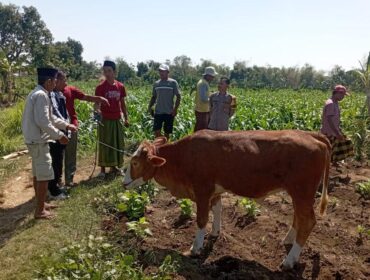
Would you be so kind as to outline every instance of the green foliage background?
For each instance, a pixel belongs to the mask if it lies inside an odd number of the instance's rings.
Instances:
[[[313,90],[304,90],[296,91],[287,89],[273,91],[265,89],[257,90],[231,88],[230,92],[237,96],[237,108],[236,115],[232,118],[230,126],[231,130],[258,130],[299,129],[316,131],[320,129],[322,108],[330,93]],[[151,87],[145,86],[134,88],[127,87],[128,94],[127,103],[131,127],[125,129],[125,141],[127,149],[134,146],[140,141],[153,138],[152,127],[152,117],[146,112],[151,93]],[[0,111],[0,154],[5,154],[21,148],[22,144],[21,129],[21,118],[23,107],[23,101],[13,107]],[[96,124],[92,119],[93,103],[76,101],[76,108],[80,122],[80,133],[79,137],[80,151],[91,151],[95,146]],[[182,90],[183,98],[175,121],[173,139],[179,139],[191,133],[194,127],[194,95],[188,90]],[[365,95],[354,93],[341,102],[342,114],[342,129],[350,136],[356,135],[358,127],[353,125],[357,117],[364,113],[362,109],[365,103]],[[78,87],[88,94],[94,94],[98,80],[71,83]]]

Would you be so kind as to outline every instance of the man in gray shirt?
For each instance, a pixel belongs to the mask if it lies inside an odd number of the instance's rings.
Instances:
[[[213,93],[210,97],[210,121],[208,127],[209,129],[214,130],[221,131],[225,131],[229,130],[229,121],[231,117],[235,112],[236,108],[236,97],[232,95],[227,92],[228,86],[229,88],[230,80],[226,77],[221,77],[219,82],[218,87],[219,92]]]
[[[50,101],[49,94],[56,86],[56,75],[58,71],[52,68],[37,68],[38,78],[38,86],[28,95],[22,117],[22,130],[32,161],[33,183],[35,191],[37,204],[34,217],[38,219],[48,219],[53,216],[49,210],[53,207],[45,202],[48,188],[48,181],[54,180],[54,172],[52,167],[52,163],[48,142],[57,140],[61,144],[66,145],[69,140],[61,130],[66,130],[77,131],[76,127],[63,120],[56,117],[52,114],[52,109]]]
[[[181,98],[179,87],[177,81],[173,79],[169,78],[169,69],[168,65],[162,64],[159,68],[160,80],[156,81],[153,87],[152,96],[150,101],[148,110],[154,117],[154,123],[153,128],[155,137],[160,137],[162,128],[163,127],[165,137],[168,139],[173,130],[173,125],[174,119],[177,114],[177,111],[180,104]],[[176,101],[174,105],[174,98],[176,95]],[[155,103],[155,107],[154,112],[152,108]]]

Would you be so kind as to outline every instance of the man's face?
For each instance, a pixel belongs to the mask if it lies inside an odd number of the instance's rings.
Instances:
[[[229,85],[227,84],[225,80],[221,79],[223,80],[220,80],[218,86],[218,90],[222,92],[226,92],[228,88]]]
[[[214,80],[214,76],[208,75],[206,75],[205,78],[208,82],[212,82]]]
[[[46,81],[44,85],[45,90],[47,90],[49,92],[53,91],[55,89],[56,85],[56,78],[54,77],[55,78],[51,78]]]
[[[115,72],[112,67],[108,66],[104,66],[103,69],[103,74],[106,80],[113,80],[115,77]]]
[[[58,91],[63,91],[64,89],[67,85],[67,79],[65,75],[61,75],[57,78],[56,83],[56,87],[54,88]]]
[[[159,70],[159,74],[161,79],[163,80],[167,80],[169,75],[169,72],[164,70]]]
[[[346,94],[340,93],[335,93],[334,96],[335,100],[340,101],[342,101],[344,99],[345,95]]]

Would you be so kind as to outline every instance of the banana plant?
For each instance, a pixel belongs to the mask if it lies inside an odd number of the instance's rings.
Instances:
[[[370,117],[370,53],[369,53],[366,64],[361,63],[361,61],[359,61],[361,68],[361,70],[357,70],[356,72],[359,76],[363,84],[365,90],[366,96],[366,104],[368,109],[368,113]]]

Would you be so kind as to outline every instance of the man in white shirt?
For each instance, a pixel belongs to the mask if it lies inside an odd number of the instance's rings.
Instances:
[[[22,130],[25,140],[27,146],[32,159],[32,164],[33,180],[37,204],[35,212],[35,218],[40,219],[47,219],[52,217],[50,210],[53,207],[45,202],[48,186],[48,181],[54,179],[54,175],[48,142],[57,140],[62,144],[68,144],[68,139],[61,130],[67,130],[76,131],[76,127],[56,117],[52,113],[52,109],[50,101],[49,94],[56,86],[56,79],[57,69],[49,68],[37,68],[38,78],[38,85],[27,97],[22,119]]]

